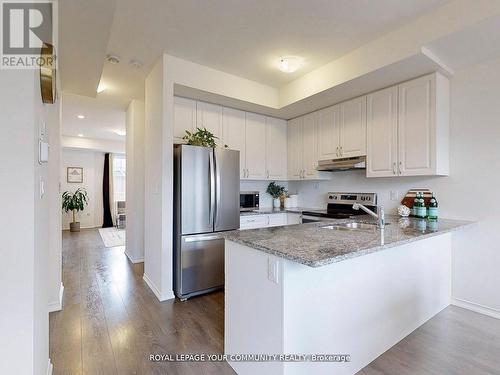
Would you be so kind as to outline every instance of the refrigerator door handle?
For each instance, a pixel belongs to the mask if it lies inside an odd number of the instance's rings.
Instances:
[[[214,154],[212,150],[209,155],[209,174],[210,178],[209,195],[210,202],[209,203],[209,219],[210,225],[213,225],[214,223],[215,199],[215,175],[214,158]]]
[[[214,152],[215,156],[215,174],[216,178],[215,185],[216,186],[215,191],[215,221],[215,225],[217,226],[219,215],[220,207],[220,203],[221,195],[220,197],[221,177],[219,167],[217,152]]]

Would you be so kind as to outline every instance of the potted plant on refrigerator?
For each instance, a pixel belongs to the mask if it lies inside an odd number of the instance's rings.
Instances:
[[[277,184],[273,180],[268,186],[266,192],[273,197],[273,207],[278,209],[281,205],[280,197],[285,194],[285,189],[284,187]]]
[[[70,232],[80,232],[80,222],[76,222],[76,213],[84,210],[85,206],[88,205],[88,196],[86,190],[83,188],[79,188],[73,193],[66,191],[62,194],[62,208],[66,213],[72,211],[73,220],[70,224]]]

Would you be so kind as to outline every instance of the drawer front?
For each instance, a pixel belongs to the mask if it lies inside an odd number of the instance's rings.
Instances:
[[[266,227],[267,225],[267,215],[250,215],[248,216],[240,216],[240,229],[244,230],[245,229],[252,229]]]

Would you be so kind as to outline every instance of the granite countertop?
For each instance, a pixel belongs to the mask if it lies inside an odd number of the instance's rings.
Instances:
[[[301,213],[304,211],[311,211],[318,210],[318,208],[313,209],[311,208],[298,207],[288,208],[276,208],[271,207],[267,208],[260,208],[259,210],[249,211],[244,211],[240,212],[240,216],[258,215],[267,214],[273,214],[290,212],[291,213]]]
[[[386,216],[386,225],[383,231],[377,229],[375,225],[369,229],[348,229],[336,230],[321,228],[328,225],[352,222],[375,223],[370,216],[363,215],[355,219],[332,220],[328,222],[312,223],[229,232],[225,236],[228,240],[293,261],[312,267],[318,267],[379,251],[388,248],[398,246],[455,230],[474,223],[466,221],[442,219],[432,222],[423,219],[409,218],[401,219],[396,216]]]

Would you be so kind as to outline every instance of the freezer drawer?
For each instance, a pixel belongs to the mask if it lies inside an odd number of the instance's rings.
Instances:
[[[180,236],[178,242],[177,251],[175,283],[175,291],[177,296],[182,299],[188,298],[195,295],[200,294],[223,287],[224,283],[224,241],[223,237],[216,233],[208,234],[188,236]]]

